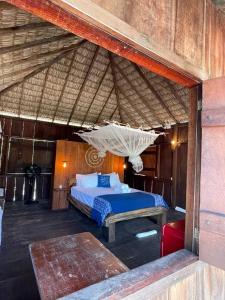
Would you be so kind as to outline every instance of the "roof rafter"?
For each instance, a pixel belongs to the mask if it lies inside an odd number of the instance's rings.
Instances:
[[[114,111],[110,118],[111,121],[117,109],[119,109],[119,111],[121,122],[125,123],[125,121],[122,116],[121,112],[123,111],[128,117],[128,119],[132,121],[135,126],[139,127],[139,125],[138,123],[129,112],[127,109],[125,109],[123,105],[121,105],[120,97],[119,94],[120,90],[117,84],[116,74],[115,67],[115,63],[114,63],[112,54],[109,51],[110,63],[112,68],[112,72],[115,89],[115,92],[117,100],[117,106]]]
[[[72,49],[74,49],[74,46],[78,43],[75,43],[71,45],[71,46],[59,48],[51,51],[45,52],[38,54],[33,55],[26,58],[21,59],[4,63],[1,64],[1,68],[7,68],[13,66],[20,65],[24,63],[31,62],[40,58],[45,58],[52,55],[56,54],[60,54],[60,52]]]
[[[83,125],[85,122],[89,112],[93,104],[98,93],[103,81],[104,81],[106,75],[109,69],[110,63],[108,63],[108,64],[99,83],[98,87],[91,102],[85,115],[82,122],[81,126],[83,126]]]
[[[110,121],[113,119],[114,115],[118,109],[119,108],[118,101],[117,104],[110,117],[109,118]]]
[[[123,122],[123,118],[121,112],[121,105],[119,97],[117,82],[116,78],[115,69],[113,58],[111,53],[108,50],[108,53],[110,64],[111,69],[112,73],[113,80],[115,89],[115,93],[117,101],[117,104],[119,112],[121,122]]]
[[[42,104],[44,92],[47,82],[48,74],[49,76],[50,67],[48,67],[48,69],[46,71],[44,78],[44,83],[42,88],[41,95],[39,103],[36,114],[36,120],[38,119]]]
[[[1,75],[0,76],[0,80],[4,80],[4,79],[13,77],[14,76],[20,75],[20,74],[28,72],[33,71],[43,64],[44,63],[40,63],[38,64],[34,62],[34,65],[30,66],[26,68],[22,69],[19,70],[14,72]]]
[[[97,124],[98,123],[103,112],[106,106],[107,105],[110,98],[112,94],[115,87],[113,86],[115,85],[113,85],[107,98],[103,106],[102,107],[102,108],[99,114],[97,120],[96,118],[95,124]]]
[[[187,112],[188,114],[188,110],[187,108],[183,102],[183,101],[178,93],[174,87],[169,81],[170,80],[166,80],[166,82],[171,92],[182,107],[186,114]]]
[[[150,82],[146,77],[139,67],[135,64],[133,63],[134,66],[140,76],[144,81],[152,93],[157,99],[169,115],[173,120],[176,123],[178,123],[178,121],[167,106],[159,94]]]
[[[3,35],[7,35],[13,33],[21,32],[25,32],[31,30],[39,28],[43,28],[50,27],[57,28],[54,24],[47,22],[34,22],[36,23],[31,23],[23,25],[10,27],[4,28],[0,28],[0,32],[1,36]]]
[[[13,88],[21,83],[26,80],[34,76],[40,72],[41,72],[46,68],[47,68],[61,59],[69,53],[74,49],[75,49],[80,46],[80,44],[84,42],[85,41],[81,41],[75,45],[74,46],[72,49],[67,49],[63,51],[56,57],[50,61],[42,64],[35,70],[29,74],[20,79],[9,86],[5,88],[1,91],[0,92],[0,96],[7,92],[8,91],[12,88]]]
[[[84,78],[82,85],[80,89],[77,97],[72,108],[72,110],[68,119],[67,125],[69,124],[75,111],[77,104],[80,98],[87,81],[88,78],[92,68],[93,68],[94,63],[100,49],[99,45],[98,47],[97,45],[96,48],[90,64],[88,68],[87,72]]]
[[[61,89],[60,95],[58,99],[56,108],[54,112],[53,119],[52,117],[52,122],[56,121],[55,120],[56,115],[58,111],[59,106],[63,96],[65,89],[67,85],[69,76],[73,65],[76,54],[77,49],[73,51],[75,52],[74,53],[70,62],[67,73],[66,78],[65,78],[63,86],[62,87],[62,91]]]
[[[134,110],[135,111],[136,111],[141,118],[151,127],[153,126],[149,123],[149,121],[146,117],[144,113],[136,106],[134,101],[133,101],[130,97],[129,102],[131,102],[131,105]],[[119,92],[122,94],[125,99],[127,98],[125,94],[124,93],[121,88],[119,88]]]
[[[53,42],[62,40],[67,39],[73,36],[75,37],[74,35],[70,33],[60,35],[51,37],[52,38],[45,38],[41,40],[37,40],[30,42],[22,44],[10,46],[0,48],[0,55],[20,50],[22,50],[36,46],[38,46],[51,43]]]
[[[162,125],[162,121],[156,116],[155,112],[152,108],[150,104],[148,103],[148,99],[145,99],[133,84],[126,74],[124,72],[118,65],[117,63],[116,66],[117,68],[121,74],[129,84],[131,87],[133,89],[140,99],[148,109],[152,115],[152,116],[157,122],[158,123],[161,125]]]

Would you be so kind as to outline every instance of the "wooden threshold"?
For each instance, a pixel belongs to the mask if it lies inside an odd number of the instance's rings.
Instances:
[[[132,294],[133,299],[149,299],[149,294],[152,297],[162,294],[165,289],[194,273],[198,265],[196,265],[198,258],[190,252],[186,250],[181,250],[179,251],[137,268],[88,287],[64,297],[63,300],[77,299],[90,300],[90,295],[94,295],[94,299],[123,299]],[[141,293],[141,297],[134,298],[136,293]],[[155,288],[155,284],[158,284],[157,289]],[[146,288],[147,294],[145,291]]]

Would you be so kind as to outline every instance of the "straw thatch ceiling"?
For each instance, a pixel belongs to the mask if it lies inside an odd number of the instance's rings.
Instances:
[[[110,53],[104,49],[97,46],[38,18],[5,3],[0,1],[0,106],[1,114],[6,114],[65,124],[82,126],[99,123],[105,120],[116,120],[123,123],[128,123],[134,126],[155,127],[161,126],[166,122],[173,124],[188,121],[188,90],[133,64],[125,59]]]

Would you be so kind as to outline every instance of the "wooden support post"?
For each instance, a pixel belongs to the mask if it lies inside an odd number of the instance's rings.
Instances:
[[[189,114],[188,137],[188,143],[187,166],[187,174],[186,197],[186,211],[185,234],[185,248],[193,252],[198,253],[198,234],[199,228],[198,221],[199,219],[198,214],[199,210],[200,188],[200,160],[201,138],[200,115],[198,108],[198,100],[200,97],[201,87],[197,87],[190,90],[190,101]]]

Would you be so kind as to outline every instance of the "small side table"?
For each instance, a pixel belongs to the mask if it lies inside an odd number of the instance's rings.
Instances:
[[[69,204],[67,200],[67,196],[70,190],[69,188],[54,188],[53,191],[52,206],[52,210],[57,210],[68,209]]]

